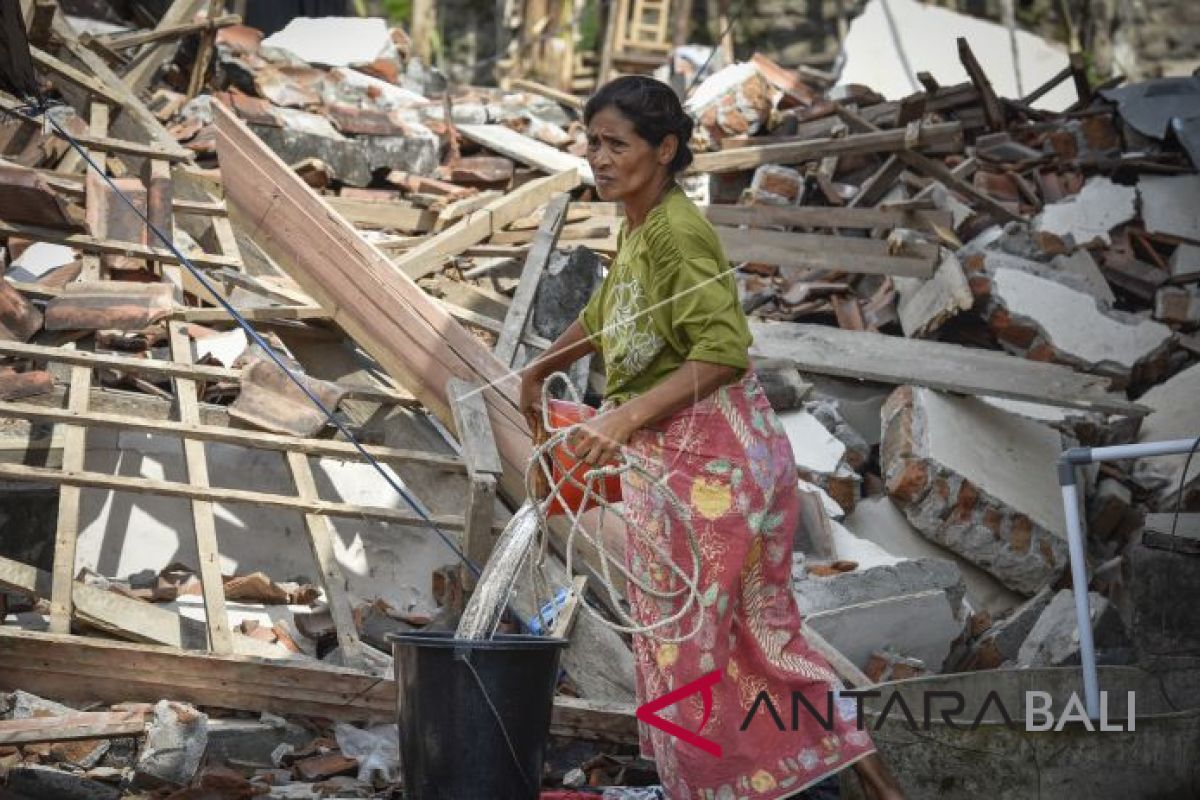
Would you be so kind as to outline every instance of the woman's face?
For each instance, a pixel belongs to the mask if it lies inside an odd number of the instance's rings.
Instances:
[[[657,148],[637,134],[633,122],[611,105],[595,113],[587,128],[588,145],[587,159],[595,177],[597,192],[603,201],[621,201],[644,192],[657,192],[668,174],[667,166],[674,156],[675,149],[674,136],[668,136]]]

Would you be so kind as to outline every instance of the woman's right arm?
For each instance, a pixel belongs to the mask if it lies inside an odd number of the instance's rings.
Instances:
[[[532,428],[541,414],[542,387],[547,377],[555,372],[564,371],[578,359],[597,350],[580,321],[576,319],[555,341],[542,355],[521,370],[520,409]]]

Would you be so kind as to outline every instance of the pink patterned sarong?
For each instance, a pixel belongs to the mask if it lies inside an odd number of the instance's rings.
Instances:
[[[714,702],[706,725],[701,694],[695,694],[657,714],[721,745],[720,758],[639,722],[642,755],[654,759],[665,790],[672,800],[775,800],[795,793],[875,751],[869,734],[855,728],[853,702],[845,697],[833,703],[833,730],[826,731],[800,706],[797,730],[792,730],[792,691],[799,691],[824,718],[828,707],[828,693],[841,685],[835,673],[802,636],[800,615],[792,591],[792,541],[800,513],[796,469],[791,445],[752,372],[660,423],[636,432],[628,445],[647,468],[669,487],[688,509],[700,548],[700,608],[660,634],[677,636],[694,628],[696,612],[703,615],[699,634],[679,644],[662,644],[644,636],[634,635],[638,705],[651,701],[718,669],[721,678],[712,688]],[[675,562],[687,573],[693,562],[680,518],[656,483],[629,471],[621,484],[628,524],[626,561],[631,572],[656,590],[671,591],[683,585],[655,553],[668,542]],[[683,600],[660,600],[629,583],[628,594],[634,618],[644,625],[672,614]],[[739,730],[762,691],[766,691],[785,728],[781,731],[761,701],[746,730]]]

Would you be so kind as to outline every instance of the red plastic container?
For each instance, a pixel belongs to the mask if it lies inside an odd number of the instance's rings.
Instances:
[[[548,405],[550,423],[553,428],[562,428],[591,418],[596,415],[596,408],[567,401],[551,399]],[[569,481],[561,486],[555,499],[550,504],[547,511],[549,516],[562,515],[568,508],[577,514],[599,504],[594,494],[585,506],[583,500],[584,493],[582,488]],[[553,477],[552,486],[563,478],[563,467],[582,484],[586,474],[592,468],[588,465],[578,462],[567,446],[563,443],[553,449],[552,473]],[[600,497],[607,502],[615,503],[621,500],[620,476],[607,476],[599,486]],[[614,466],[616,462],[608,462],[607,466]]]

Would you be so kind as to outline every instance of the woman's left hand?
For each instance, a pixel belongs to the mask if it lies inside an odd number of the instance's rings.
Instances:
[[[636,428],[630,421],[629,416],[623,407],[618,407],[595,417],[579,425],[568,438],[566,443],[580,461],[591,466],[601,465],[614,459],[622,446],[626,443]]]

